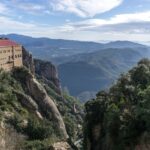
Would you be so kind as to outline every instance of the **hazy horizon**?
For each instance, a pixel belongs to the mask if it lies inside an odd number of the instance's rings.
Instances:
[[[64,39],[86,41],[110,41],[123,40],[143,42],[149,42],[150,36],[150,0],[100,0],[44,0],[46,1],[38,0],[36,2],[33,0],[14,0],[10,2],[9,0],[1,0],[0,5],[0,16],[1,28],[0,30],[1,34],[5,34],[14,33],[26,35],[36,37],[45,37],[57,39]]]
[[[60,38],[54,38],[43,36],[34,36],[22,34],[14,33],[8,33],[4,34],[0,34],[5,36],[10,35],[14,35],[25,36],[35,38],[47,38],[57,40],[69,40],[73,41],[88,42],[93,42],[103,44],[107,44],[113,42],[119,42],[117,41],[124,42],[125,41],[132,42],[145,45],[146,46],[150,46],[150,41],[139,41],[125,40],[118,40],[120,39],[116,40],[101,40],[97,41],[87,40],[82,39],[84,40],[74,39]]]

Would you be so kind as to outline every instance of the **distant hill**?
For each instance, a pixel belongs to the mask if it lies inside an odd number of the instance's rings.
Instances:
[[[61,79],[62,86],[68,88],[71,94],[78,97],[83,100],[87,100],[87,98],[91,98],[95,93],[101,89],[107,89],[113,83],[114,83],[121,73],[125,72],[137,63],[141,58],[149,56],[149,47],[144,45],[133,42],[127,41],[116,41],[103,44],[94,42],[88,42],[68,40],[59,39],[41,38],[35,38],[28,36],[13,34],[6,35],[2,35],[18,42],[25,46],[26,49],[33,53],[34,57],[49,61],[49,60],[58,65],[59,75]]]
[[[41,58],[39,59],[49,60],[53,58],[59,57],[72,56],[78,54],[85,53],[89,53],[97,51],[108,48],[124,48],[126,47],[131,48],[144,47],[143,45],[127,41],[120,41],[112,42],[105,44],[98,43],[94,42],[73,41],[74,40],[53,39],[47,38],[41,37],[43,38],[35,38],[28,36],[21,35],[15,34],[9,34],[7,35],[0,35],[6,37],[7,37],[20,43],[25,46],[26,49],[33,53],[34,57]]]
[[[134,48],[141,47],[145,47],[145,45],[139,44],[134,42],[128,41],[113,41],[115,42],[111,42],[104,44],[105,49],[106,48]]]
[[[7,35],[2,35],[18,42],[22,44],[31,52],[32,52],[35,57],[44,59],[48,60],[52,58],[59,57],[70,56],[81,53],[86,53],[96,51],[102,48],[103,44],[92,42],[86,42],[67,40],[59,39],[41,38],[33,38],[28,36],[13,34],[9,34]]]
[[[122,48],[115,49],[117,48],[110,48],[108,49],[103,50],[96,52],[87,54],[83,54],[70,57],[65,59],[66,62],[63,63],[58,66],[59,73],[61,81],[63,86],[68,88],[73,95],[82,97],[82,100],[85,100],[82,95],[83,94],[85,98],[85,92],[88,96],[89,95],[100,90],[107,89],[114,83],[121,73],[125,73],[126,72],[137,63],[140,59],[149,55],[149,50],[144,48],[140,48],[134,49],[128,48],[120,49]]]

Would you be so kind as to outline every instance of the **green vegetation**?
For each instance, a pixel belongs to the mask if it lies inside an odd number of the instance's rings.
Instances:
[[[21,149],[34,150],[44,150],[49,149],[50,145],[54,143],[62,140],[61,134],[56,127],[55,121],[47,120],[45,116],[43,119],[38,118],[37,114],[36,114],[30,109],[24,105],[22,103],[20,99],[17,95],[15,91],[16,91],[25,95],[29,95],[30,97],[26,84],[26,79],[30,74],[27,68],[17,68],[15,69],[11,72],[6,72],[0,69],[0,121],[3,121],[5,125],[6,124],[10,126],[12,128],[19,134],[24,135],[23,141],[19,147],[23,148]],[[69,136],[73,139],[76,139],[78,135],[76,134],[77,130],[77,125],[82,123],[82,118],[80,113],[76,114],[77,113],[73,112],[74,104],[76,104],[77,108],[77,110],[81,110],[81,107],[77,101],[73,98],[67,95],[62,96],[55,92],[55,88],[54,87],[48,84],[44,83],[40,82],[45,86],[48,93],[55,102],[61,113],[64,119]]]
[[[80,100],[75,99],[74,97],[70,96],[68,92],[64,91],[62,91],[62,95],[59,95],[56,91],[55,93],[55,88],[54,84],[50,83],[49,84],[45,84],[42,79],[38,78],[40,82],[45,88],[50,97],[54,100],[57,105],[58,108],[60,112],[64,119],[64,124],[65,122],[67,132],[68,134],[72,139],[72,140],[76,140],[80,137],[82,136],[82,128],[78,128],[79,124],[81,126],[83,122],[83,118],[84,114],[83,111],[83,107],[79,101]],[[74,109],[74,107],[76,109],[76,113]]]
[[[125,150],[126,148],[133,149],[136,145],[141,144],[150,144],[150,128],[149,130],[150,124],[150,61],[147,59],[142,59],[138,64],[138,65],[131,70],[126,74],[121,76],[120,78],[114,86],[110,88],[109,92],[104,92],[102,91],[97,94],[97,98],[90,101],[85,104],[86,113],[85,126],[85,140],[84,142],[86,150],[88,144],[87,139],[89,139],[92,145],[92,149],[98,147],[99,149],[106,150],[111,148],[111,150]],[[97,132],[97,136],[93,131],[97,126],[99,129]]]
[[[4,120],[5,123],[11,125],[17,132],[27,136],[28,138],[23,142],[25,143],[21,146],[24,148],[25,144],[27,149],[32,149],[41,150],[40,146],[38,146],[37,141],[38,139],[38,143],[40,142],[44,150],[44,145],[47,146],[52,143],[60,140],[59,134],[56,128],[55,127],[55,123],[47,120],[39,120],[36,115],[35,115],[22,105],[21,103],[14,92],[14,90],[21,91],[19,92],[25,93],[26,89],[24,89],[25,85],[24,84],[25,78],[27,74],[25,74],[28,70],[24,68],[20,68],[22,69],[16,69],[11,73],[7,73],[2,70],[0,72],[0,112],[1,120]],[[47,140],[47,142],[44,141]],[[37,148],[34,147],[37,146]],[[47,143],[48,145],[45,144]]]

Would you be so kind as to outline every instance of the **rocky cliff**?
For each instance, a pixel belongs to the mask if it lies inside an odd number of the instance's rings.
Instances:
[[[11,72],[6,72],[0,69],[0,124],[1,122],[0,131],[0,145],[3,150],[16,150],[21,149],[26,150],[33,149],[40,150],[53,148],[54,149],[62,148],[62,150],[73,149],[77,149],[73,142],[81,135],[79,125],[81,126],[82,122],[82,113],[80,113],[82,108],[78,101],[65,93],[62,94],[59,81],[57,71],[54,65],[49,62],[46,62],[38,60],[34,60],[31,54],[24,49],[23,50],[23,61],[24,67],[20,68],[16,68]],[[74,107],[76,107],[76,111],[74,111]],[[16,139],[13,136],[15,135]]]
[[[31,53],[29,53],[23,46],[23,65],[27,67],[33,75],[35,75],[43,80],[47,83],[48,82],[52,85],[55,90],[58,94],[61,94],[61,85],[59,80],[57,68],[52,63],[48,61],[38,60],[40,59],[34,59]]]
[[[68,137],[66,129],[61,115],[56,105],[53,100],[49,97],[46,91],[42,85],[34,78],[32,74],[29,74],[26,78],[26,83],[28,90],[30,94],[34,99],[36,103],[39,107],[42,112],[45,113],[48,119],[51,120],[55,121],[56,124],[58,129],[59,129],[60,133],[62,134],[64,139],[67,139]]]
[[[27,67],[34,76],[35,73],[35,66],[33,57],[31,53],[29,52],[23,47],[23,52],[22,50],[23,56],[23,65]]]
[[[49,118],[50,121],[52,119],[57,122],[57,126],[60,131],[66,140],[68,137],[63,120],[56,105],[53,101],[48,95],[46,91],[42,85],[38,82],[34,76],[37,73],[40,77],[44,78],[47,82],[50,81],[54,84],[57,89],[57,91],[60,95],[61,94],[60,85],[56,68],[52,63],[39,60],[34,60],[31,54],[24,48],[23,49],[23,65],[27,67],[30,71],[32,73],[26,75],[26,87],[27,87],[30,94],[34,99],[34,105],[36,105],[40,107],[40,111],[41,109]],[[30,101],[31,103],[31,100]]]
[[[45,80],[45,82],[51,82],[55,88],[56,91],[60,94],[61,94],[61,87],[58,75],[58,72],[56,67],[51,62],[39,60],[40,59],[36,59],[34,60],[35,68],[35,72],[38,76],[42,77],[43,80]]]

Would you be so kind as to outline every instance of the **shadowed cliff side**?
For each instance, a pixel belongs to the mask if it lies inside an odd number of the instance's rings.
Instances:
[[[58,94],[61,94],[61,85],[59,80],[57,68],[50,62],[37,59],[34,59],[35,71],[36,75],[40,76],[45,82],[52,82],[50,83],[54,85],[52,86],[55,88],[55,92],[56,90]]]
[[[23,65],[27,67],[34,76],[35,73],[35,69],[34,60],[32,54],[29,52],[23,47],[23,52],[22,50],[23,56]]]

